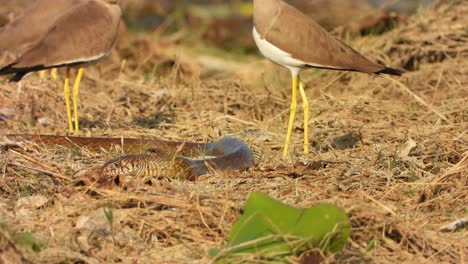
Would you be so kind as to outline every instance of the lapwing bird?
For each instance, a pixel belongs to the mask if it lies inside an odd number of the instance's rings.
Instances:
[[[297,87],[299,86],[300,93],[302,98],[304,114],[304,152],[308,153],[309,149],[308,136],[309,106],[299,74],[302,69],[314,68],[347,71],[354,71],[372,74],[387,74],[401,76],[400,71],[372,62],[356,51],[330,34],[312,19],[294,7],[281,0],[254,0],[254,18],[253,37],[262,55],[275,63],[283,66],[290,70],[292,77],[292,98],[290,106],[290,114],[285,144],[283,151],[283,157],[287,156],[297,104]]]
[[[79,86],[84,72],[83,66],[90,63],[96,62],[108,55],[116,42],[121,15],[121,10],[116,0],[68,0],[78,2],[61,15],[30,49],[26,50],[18,59],[0,70],[0,75],[14,74],[10,81],[20,81],[27,73],[54,68],[67,67],[67,72],[64,83],[65,102],[67,111],[68,123],[70,132],[79,132],[78,103]],[[70,67],[79,67],[73,89],[73,96],[74,126],[73,126],[69,84],[69,71]]]
[[[15,54],[28,49],[39,41],[43,35],[47,32],[60,16],[75,5],[83,1],[84,0],[36,0],[28,7],[23,11],[21,15],[2,28],[0,31],[0,55],[9,52]],[[56,80],[56,69],[52,69],[51,76]],[[41,77],[45,78],[45,71],[41,71]]]

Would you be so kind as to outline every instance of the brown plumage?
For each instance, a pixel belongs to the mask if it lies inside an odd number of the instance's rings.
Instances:
[[[40,40],[43,35],[47,32],[60,16],[75,5],[85,0],[35,0],[22,14],[4,27],[0,29],[0,55],[7,51],[18,53],[25,49],[29,48]]]
[[[335,38],[312,19],[294,7],[281,0],[254,0],[254,26],[261,38],[266,40],[273,45],[292,56],[292,58],[305,62],[301,68],[313,67],[340,70],[357,71],[367,73],[384,73],[396,75],[401,75],[400,71],[386,67],[371,61],[341,41]]]
[[[52,68],[67,66],[76,66],[96,61],[108,55],[116,40],[121,14],[120,7],[111,0],[80,0],[74,5],[58,18],[38,42],[28,50],[14,62],[0,70],[0,75],[16,73],[10,80],[12,81],[18,81],[29,72]],[[73,2],[77,0],[69,0]]]

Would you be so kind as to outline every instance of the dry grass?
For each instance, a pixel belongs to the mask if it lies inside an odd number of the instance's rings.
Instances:
[[[88,70],[81,94],[81,114],[85,136],[125,136],[169,138],[204,141],[215,140],[224,135],[233,135],[250,143],[259,155],[256,167],[244,172],[212,173],[191,182],[163,179],[138,180],[124,189],[75,184],[76,172],[101,164],[114,155],[116,151],[95,152],[21,144],[20,149],[10,149],[8,145],[17,143],[1,139],[0,216],[0,257],[39,263],[59,262],[65,260],[92,263],[208,263],[207,249],[222,246],[230,227],[240,213],[244,200],[251,191],[261,191],[291,204],[305,207],[320,202],[330,202],[345,208],[352,218],[352,236],[344,252],[330,258],[330,262],[349,263],[363,262],[388,263],[465,263],[468,257],[467,229],[451,233],[439,232],[440,227],[467,215],[468,186],[468,107],[468,33],[466,28],[468,7],[467,1],[447,1],[433,10],[422,10],[404,25],[384,35],[353,40],[352,45],[366,54],[392,66],[403,66],[410,70],[399,82],[362,74],[325,71],[309,71],[303,75],[311,107],[314,152],[307,156],[300,153],[302,138],[302,114],[298,115],[293,139],[295,148],[287,160],[280,159],[286,121],[288,117],[289,77],[285,70],[258,58],[244,58],[242,62],[220,60],[199,56],[189,47],[172,44],[171,40],[149,36],[125,35],[112,59]],[[64,133],[66,122],[60,86],[31,75],[20,86],[4,82],[0,84],[0,113],[13,112],[15,116],[0,122],[0,133]],[[48,247],[39,253],[28,252],[18,243],[5,243],[3,239],[20,231],[30,231]],[[340,150],[327,147],[332,138],[352,131],[361,133],[363,139],[352,148]],[[46,202],[18,207],[18,199],[34,195],[36,202],[45,196]],[[113,209],[113,222],[106,218],[103,210],[111,205]]]

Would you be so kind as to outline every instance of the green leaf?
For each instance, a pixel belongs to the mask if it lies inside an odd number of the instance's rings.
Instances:
[[[255,254],[264,258],[281,258],[291,255],[298,255],[311,248],[318,248],[325,252],[336,252],[343,248],[350,233],[350,221],[345,212],[336,206],[328,204],[319,204],[307,209],[296,208],[285,204],[261,193],[253,192],[246,202],[243,215],[235,222],[228,236],[228,243],[226,248],[222,250],[210,250],[209,254],[220,260],[227,258],[249,254]]]
[[[31,232],[21,232],[23,233],[18,233],[14,235],[14,242],[21,246],[35,252],[39,252],[45,248],[45,245],[36,238],[34,236]]]

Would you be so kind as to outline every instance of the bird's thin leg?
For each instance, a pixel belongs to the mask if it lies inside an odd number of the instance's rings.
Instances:
[[[295,116],[295,114],[297,106],[297,92],[298,74],[293,73],[292,76],[292,97],[290,107],[290,114],[286,138],[283,153],[283,158],[287,156],[292,133],[293,124]]]
[[[39,75],[40,79],[44,80],[46,77],[46,70],[41,70],[40,72],[39,70]]]
[[[74,108],[75,128],[75,132],[78,133],[79,133],[79,128],[78,109],[78,104],[79,86],[84,72],[84,68],[79,68],[75,81],[73,89],[73,104]]]
[[[57,72],[58,72],[57,68],[52,68],[50,72],[51,79],[52,78],[55,82],[58,78],[58,76]]]
[[[307,98],[304,90],[302,81],[301,81],[299,77],[299,88],[302,100],[302,104],[304,115],[304,153],[307,154],[309,153],[308,131],[309,117],[309,106]]]
[[[50,71],[50,75],[53,80],[56,81],[58,79],[58,75],[57,72],[58,72],[57,68],[52,68]],[[48,70],[41,70],[40,72],[39,70],[39,75],[42,80],[46,79],[47,71]]]
[[[65,101],[67,113],[68,123],[70,133],[71,132],[73,132],[72,114],[71,111],[70,98],[69,79],[69,70],[67,67],[66,78],[65,76],[64,87],[64,91]]]

